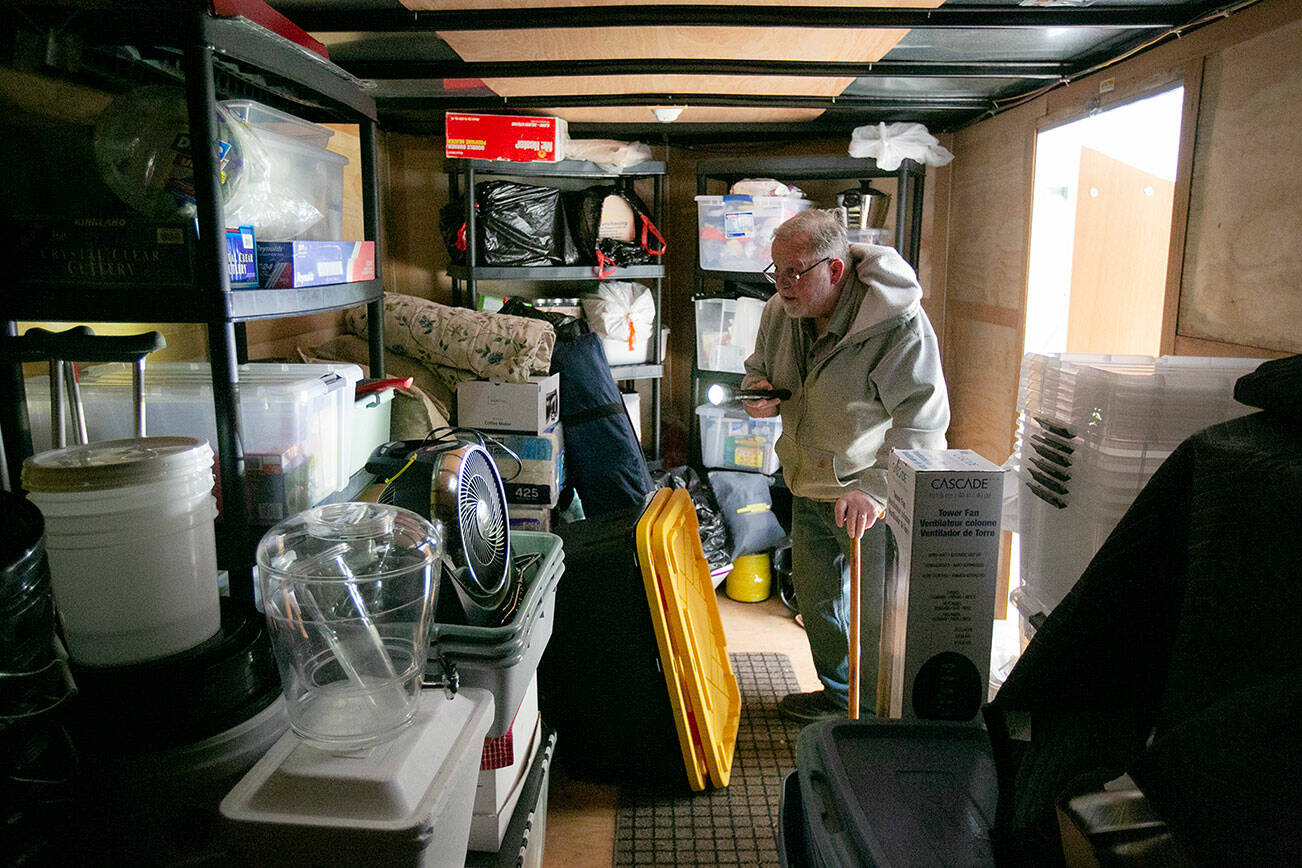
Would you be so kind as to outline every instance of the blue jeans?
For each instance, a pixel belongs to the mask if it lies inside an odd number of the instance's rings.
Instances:
[[[852,541],[834,521],[834,503],[792,497],[792,582],[818,677],[830,695],[844,705],[848,704],[850,579],[849,554]],[[860,710],[870,716],[875,712],[877,679],[885,574],[886,521],[878,520],[860,539]]]

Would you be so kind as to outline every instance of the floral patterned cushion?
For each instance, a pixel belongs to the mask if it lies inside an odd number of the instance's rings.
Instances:
[[[444,305],[409,295],[385,293],[384,337],[387,348],[440,369],[449,368],[468,373],[458,379],[482,378],[508,382],[524,382],[531,375],[548,373],[556,335],[551,325],[543,320],[491,313]],[[349,310],[346,318],[349,329],[356,335],[365,335],[367,327],[366,307]]]

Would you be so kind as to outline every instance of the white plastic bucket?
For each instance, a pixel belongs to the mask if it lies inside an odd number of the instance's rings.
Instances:
[[[71,658],[89,666],[125,665],[160,658],[189,649],[217,633],[220,623],[214,520],[216,516],[212,468],[213,452],[205,441],[179,437],[157,437],[100,442],[42,453],[26,460],[22,483],[45,518],[52,587]]]

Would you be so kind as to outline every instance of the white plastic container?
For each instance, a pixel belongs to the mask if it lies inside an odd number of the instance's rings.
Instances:
[[[770,247],[775,230],[793,215],[812,206],[811,200],[789,197],[729,195],[725,196],[697,196],[698,213],[699,261],[701,269],[741,272],[761,272],[771,261]]]
[[[39,453],[24,463],[22,483],[45,518],[52,587],[72,660],[90,666],[119,666],[160,658],[189,649],[214,635],[221,627],[214,527],[213,454],[206,442],[182,437],[152,437],[102,442]]]
[[[281,456],[286,467],[306,465],[308,501],[315,504],[347,484],[350,474],[353,394],[362,369],[354,364],[320,365],[292,365],[256,363],[239,366],[242,444],[246,455]],[[150,363],[145,374],[146,428],[147,434],[192,437],[215,444],[217,435],[210,366],[198,363]],[[80,383],[91,441],[132,437],[132,373],[129,365],[109,364],[83,368]],[[49,442],[49,390],[45,377],[28,380],[27,395],[34,442],[38,448]]]
[[[737,299],[715,298],[696,299],[695,304],[697,344],[697,366],[700,370],[745,373],[744,362],[753,353],[760,320],[765,304],[762,300],[742,297]]]
[[[306,120],[250,99],[222,100],[222,105],[251,127],[261,131],[269,131],[285,137],[299,139],[305,143],[325,149],[334,133],[330,128]]]
[[[780,416],[768,418],[750,418],[742,410],[702,404],[695,409],[699,418],[702,461],[705,467],[750,471],[772,474],[779,468],[779,461],[774,450],[782,429]]]
[[[268,155],[271,177],[276,181],[278,193],[306,200],[323,215],[321,220],[294,236],[293,240],[339,241],[343,240],[343,186],[344,170],[349,162],[348,158],[302,139],[281,135],[268,129],[256,129],[257,134]],[[257,236],[258,241],[292,240],[262,233]]]
[[[485,733],[493,714],[493,696],[486,691],[465,687],[449,700],[439,691],[423,691],[415,720],[399,737],[367,752],[339,756],[311,747],[290,734],[284,735],[223,799],[219,808],[229,824],[240,864],[301,867],[306,864],[416,866],[461,866],[465,863],[478,768]]]

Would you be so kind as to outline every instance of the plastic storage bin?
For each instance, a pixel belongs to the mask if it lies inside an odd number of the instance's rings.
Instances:
[[[306,202],[320,212],[323,217],[293,239],[332,241],[343,240],[343,174],[349,158],[327,149],[332,130],[250,100],[228,100],[222,104],[248,124],[266,150],[275,193],[289,200]],[[260,232],[257,236],[258,241],[291,240]]]
[[[736,195],[717,196],[697,196],[698,212],[699,262],[701,269],[741,272],[761,272],[772,261],[770,252],[773,235],[778,226],[798,212],[810,208],[813,203],[809,200],[791,197],[775,197]]]
[[[751,471],[771,474],[777,471],[780,464],[774,449],[782,429],[781,416],[755,419],[748,416],[741,409],[702,405],[695,410],[699,418],[702,462],[706,467]]]
[[[414,723],[382,749],[338,756],[310,747],[291,734],[284,735],[221,801],[220,810],[231,832],[240,865],[302,866],[305,862],[368,865],[462,865],[467,848],[474,791],[484,732],[492,715],[493,697],[483,690],[465,689],[449,699],[440,691],[423,691]]]
[[[716,298],[696,299],[695,304],[697,346],[697,367],[701,370],[744,373],[744,361],[753,353],[761,316],[765,306],[763,301],[745,297],[734,299]]]
[[[285,491],[300,483],[306,486],[308,503],[316,503],[347,484],[350,472],[353,394],[362,372],[358,365],[291,365],[255,363],[239,367],[243,446],[246,456],[261,456],[260,462],[275,460],[283,473]],[[145,369],[146,430],[149,435],[189,436],[216,444],[216,422],[209,366],[195,363],[153,363]],[[127,365],[111,364],[83,368],[79,378],[91,441],[123,439],[133,436],[131,368]],[[44,377],[26,383],[34,445],[39,449],[50,443],[49,388]],[[268,500],[262,519],[271,522],[286,517]]]
[[[307,144],[326,149],[334,131],[329,128],[300,118],[296,116],[249,99],[223,100],[222,105],[251,127],[261,131],[269,131],[285,137],[298,139]]]
[[[866,721],[827,720],[803,728],[797,744],[798,795],[783,791],[779,838],[786,864],[828,865],[891,866],[981,866],[994,864],[990,841],[997,792],[994,765],[986,732],[975,727],[895,724]],[[803,844],[805,858],[792,860]],[[787,814],[800,811],[804,820]]]
[[[1259,359],[1125,355],[1029,353],[1023,358],[1019,386],[1019,427],[1016,452],[1021,585],[1012,596],[1022,618],[1050,612],[1069,591],[1149,479],[1182,440],[1200,429],[1252,411],[1232,398],[1236,380],[1261,364]]]
[[[497,738],[509,730],[551,636],[558,583],[564,570],[564,554],[560,538],[552,533],[519,531],[511,534],[512,556],[517,565],[526,556],[537,555],[538,559],[531,578],[527,576],[524,596],[508,624],[498,627],[475,627],[466,625],[435,623],[431,635],[430,661],[426,671],[433,677],[440,677],[438,658],[455,665],[462,685],[488,689],[496,698],[496,713],[486,737]]]

